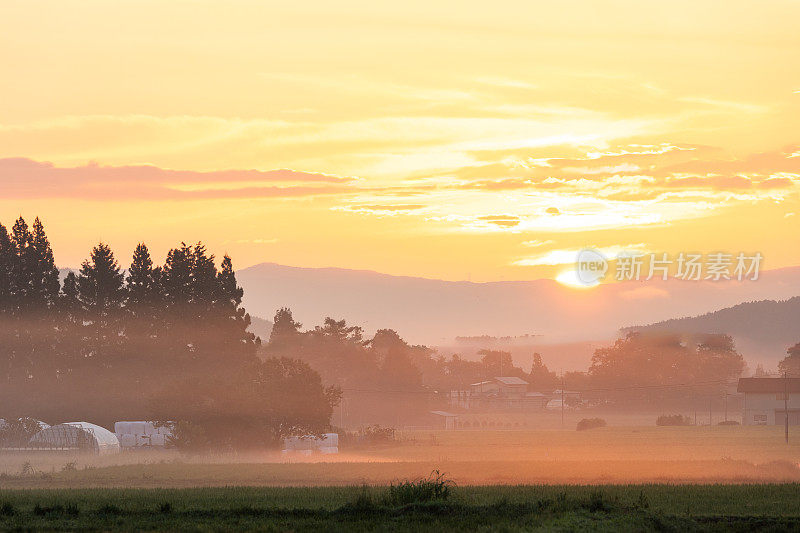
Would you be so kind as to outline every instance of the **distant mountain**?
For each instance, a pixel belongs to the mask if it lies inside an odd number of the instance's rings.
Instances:
[[[251,316],[251,323],[248,329],[250,332],[261,338],[262,342],[264,343],[268,342],[272,330],[273,324],[271,321],[255,316]]]
[[[237,271],[237,278],[245,290],[245,306],[252,315],[271,317],[278,308],[288,306],[304,327],[313,327],[329,316],[363,326],[369,332],[382,328],[393,328],[410,342],[438,346],[453,346],[455,337],[488,335],[498,337],[538,334],[535,344],[551,344],[616,338],[620,327],[658,322],[678,316],[698,315],[747,301],[768,299],[783,300],[800,295],[800,267],[763,271],[758,281],[636,281],[604,284],[592,289],[573,289],[550,280],[486,282],[450,281],[388,275],[375,272],[334,268],[303,268],[264,263]],[[557,369],[558,362],[546,361]]]
[[[499,343],[513,353],[516,363],[528,367],[532,352],[539,351],[550,368],[568,370],[585,369],[596,347],[611,342],[623,328],[636,324],[650,324],[649,328],[674,328],[689,332],[725,332],[734,336],[741,351],[751,363],[760,362],[773,369],[788,347],[800,339],[800,266],[762,272],[759,281],[689,282],[679,280],[611,283],[591,289],[572,289],[551,280],[489,282],[448,281],[390,275],[369,271],[328,268],[303,268],[264,263],[237,271],[237,279],[245,290],[244,304],[252,319],[250,330],[267,342],[272,325],[269,320],[278,308],[288,306],[307,329],[319,324],[329,316],[363,326],[368,334],[380,328],[396,329],[408,342],[440,347],[442,353],[476,354],[478,349]],[[498,337],[479,347],[477,340],[456,337]]]
[[[767,300],[748,302],[698,316],[668,320],[644,326],[628,328],[626,330],[675,332],[682,333],[725,333],[733,336],[740,351],[752,362],[759,362],[770,368],[774,368],[777,362],[785,356],[788,347],[800,342],[800,296],[781,301]]]

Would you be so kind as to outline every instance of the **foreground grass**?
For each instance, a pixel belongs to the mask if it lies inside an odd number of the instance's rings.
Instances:
[[[233,486],[310,486],[385,485],[403,479],[415,479],[426,475],[436,468],[445,471],[459,486],[474,485],[604,484],[653,483],[773,483],[800,482],[800,469],[796,463],[781,461],[757,465],[749,462],[726,459],[714,461],[531,461],[508,460],[488,461],[370,462],[362,461],[342,461],[343,457],[334,462],[296,463],[249,463],[207,464],[174,462],[74,468],[68,463],[49,471],[41,469],[35,457],[28,468],[13,474],[0,474],[0,488],[14,489],[65,488],[181,488]]]
[[[800,484],[766,484],[758,485],[655,485],[455,487],[445,493],[418,490],[416,499],[406,486],[400,499],[389,487],[304,487],[266,488],[244,487],[181,489],[110,489],[0,490],[0,528],[7,530],[21,529],[104,530],[219,530],[223,529],[311,531],[318,530],[362,531],[380,529],[411,530],[560,530],[651,530],[681,531],[734,530],[800,530]]]

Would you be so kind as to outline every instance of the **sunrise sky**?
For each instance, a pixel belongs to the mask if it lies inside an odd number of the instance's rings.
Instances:
[[[0,222],[10,226],[18,215],[44,220],[60,266],[78,266],[99,239],[109,243],[126,265],[137,241],[146,241],[159,259],[178,242],[203,240],[214,254],[230,253],[239,268],[265,261],[300,266],[338,266],[406,275],[473,281],[555,277],[583,246],[661,252],[762,252],[766,269],[800,264],[800,30],[800,1],[447,2],[443,1],[368,2],[158,1],[39,2],[3,0],[0,15]]]

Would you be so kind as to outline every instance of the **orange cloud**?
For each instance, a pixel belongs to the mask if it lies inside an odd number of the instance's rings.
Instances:
[[[0,159],[0,180],[3,184],[3,195],[7,198],[75,198],[99,200],[118,199],[172,200],[189,199],[275,197],[309,196],[325,194],[338,194],[358,191],[349,185],[355,182],[355,178],[283,169],[266,171],[252,170],[232,170],[201,172],[164,169],[149,165],[129,166],[101,166],[94,164],[78,167],[58,167],[46,162],[39,162],[23,158]]]

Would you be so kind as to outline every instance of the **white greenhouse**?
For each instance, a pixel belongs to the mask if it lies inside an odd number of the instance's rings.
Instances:
[[[34,448],[57,450],[78,450],[102,455],[120,452],[120,444],[115,434],[100,426],[86,422],[69,422],[48,427],[37,433],[30,440],[28,446]]]
[[[115,433],[119,441],[121,447],[126,449],[131,448],[153,447],[162,448],[167,445],[172,434],[170,428],[165,426],[156,426],[152,421],[120,421],[115,423]]]

